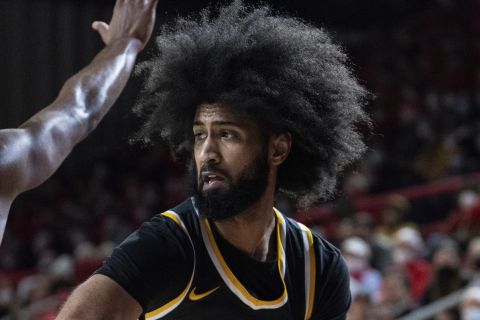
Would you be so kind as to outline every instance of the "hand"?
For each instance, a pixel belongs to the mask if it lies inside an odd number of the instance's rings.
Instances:
[[[145,47],[152,33],[155,21],[156,7],[158,0],[117,0],[113,12],[112,18],[109,24],[102,21],[97,21],[93,22],[92,27],[94,30],[98,31],[104,43],[108,45],[118,39],[123,38],[134,38],[139,40],[142,44],[142,49]]]

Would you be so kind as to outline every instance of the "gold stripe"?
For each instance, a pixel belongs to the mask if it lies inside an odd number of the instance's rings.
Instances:
[[[285,254],[283,246],[282,236],[283,228],[284,221],[279,212],[274,208],[275,214],[276,214],[278,223],[277,228],[277,244],[278,252],[277,256],[278,262],[278,268],[280,272],[282,280],[283,281],[284,272],[285,268]]]
[[[313,244],[314,244],[313,240],[313,236],[311,231],[307,229],[307,233],[309,245],[309,249],[308,247],[310,258],[310,283],[309,302],[307,312],[307,319],[310,319],[313,310],[314,300],[315,289],[316,279],[316,269],[315,252]]]
[[[179,220],[178,216],[173,213],[169,211],[165,211],[167,212],[162,213],[162,215],[171,219],[175,221],[179,226],[183,228],[183,227],[180,221]]]
[[[280,263],[278,264],[284,290],[282,294],[278,299],[271,301],[266,301],[257,299],[251,295],[246,289],[239,281],[230,269],[223,258],[215,241],[211,227],[207,219],[203,219],[204,223],[205,223],[209,240],[216,257],[222,267],[223,270],[229,279],[234,285],[241,293],[246,299],[256,306],[272,306],[280,303],[284,301],[287,295],[286,285],[283,278],[282,271],[280,267]],[[279,262],[284,261],[284,257],[283,248],[280,241],[277,246]],[[277,223],[277,228],[281,227]]]
[[[156,316],[161,313],[167,310],[171,307],[173,306],[181,300],[186,296],[190,287],[191,286],[187,286],[183,292],[177,297],[173,300],[159,308],[153,311],[146,313],[145,316],[146,318],[150,318]]]
[[[159,315],[163,313],[167,313],[171,311],[170,308],[174,308],[176,304],[180,303],[186,296],[190,288],[193,278],[193,274],[187,286],[181,294],[166,304],[152,311],[145,314],[145,318],[151,318]],[[181,227],[188,235],[188,231],[185,228],[183,224],[179,219],[179,217],[174,213],[169,211],[165,211],[162,215],[171,219]]]

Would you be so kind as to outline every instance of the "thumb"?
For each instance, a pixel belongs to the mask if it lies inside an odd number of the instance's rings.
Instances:
[[[108,33],[109,35],[109,26],[107,23],[100,21],[94,21],[92,24],[92,28],[97,31],[100,35],[102,39],[105,44],[108,44],[109,40]]]

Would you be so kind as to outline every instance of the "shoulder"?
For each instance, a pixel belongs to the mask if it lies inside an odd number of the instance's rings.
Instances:
[[[134,255],[143,253],[146,257],[158,256],[160,254],[164,256],[172,256],[177,261],[191,256],[192,250],[191,245],[187,231],[183,226],[182,218],[175,211],[169,210],[162,213],[156,214],[150,221],[143,223],[141,227],[124,240],[117,248],[118,249],[130,252]]]
[[[313,258],[311,262],[311,269],[315,270],[314,279],[314,298],[312,319],[345,319],[346,313],[351,303],[351,299],[348,270],[339,249],[307,227],[291,219],[287,219],[287,227],[292,235],[290,238],[297,242],[302,241],[302,249],[308,242],[310,247],[309,252]],[[310,242],[305,241],[305,237],[310,237]]]
[[[315,248],[318,257],[317,258],[318,262],[326,267],[330,265],[344,265],[344,261],[340,251],[336,246],[331,243],[314,232],[313,233]],[[344,271],[348,273],[346,269],[346,264]]]
[[[120,244],[97,272],[111,278],[121,286],[144,307],[148,304],[151,299],[173,294],[187,282],[193,269],[194,253],[188,234],[174,219],[162,213],[154,216],[150,221],[146,222]]]
[[[348,269],[339,249],[329,242],[318,235],[314,234],[314,238],[317,268],[318,272],[316,276],[316,286],[314,316],[312,319],[345,319],[346,315],[351,303],[350,280]]]
[[[142,240],[146,242],[153,241],[170,241],[182,243],[188,239],[187,231],[184,227],[184,221],[188,220],[192,214],[191,206],[189,199],[178,205],[178,206],[155,215],[148,221],[144,223],[119,246],[122,246],[134,242]]]
[[[331,243],[306,226],[290,218],[285,217],[285,221],[286,227],[292,241],[297,242],[308,242],[308,238],[309,238],[315,251],[316,260],[321,263],[322,266],[326,266],[336,262],[342,259],[341,255],[340,250]],[[301,243],[302,247],[307,243]]]

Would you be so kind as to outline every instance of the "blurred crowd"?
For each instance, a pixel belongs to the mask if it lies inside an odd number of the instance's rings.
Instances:
[[[480,189],[474,184],[429,200],[427,207],[393,192],[379,212],[360,211],[348,203],[349,199],[426,183],[433,180],[480,171],[480,1],[433,1],[422,10],[402,20],[396,26],[383,29],[367,29],[361,32],[338,30],[337,36],[351,55],[357,73],[375,97],[369,107],[373,120],[373,134],[369,136],[370,150],[363,161],[344,178],[335,208],[334,229],[319,225],[314,227],[342,250],[350,271],[353,300],[348,319],[394,319],[465,288],[456,304],[435,315],[432,319],[480,319],[480,289],[474,285],[480,281]],[[0,249],[0,319],[52,319],[62,302],[74,286],[88,277],[110,253],[113,247],[151,216],[180,202],[188,195],[191,183],[186,170],[173,162],[166,147],[146,150],[140,147],[125,147],[97,157],[83,164],[61,170],[45,185],[22,196],[13,206],[7,228],[6,236]],[[291,216],[295,211],[286,198],[279,201],[279,208]]]
[[[424,228],[404,219],[408,205],[408,201],[395,194],[390,204],[384,209],[383,216],[388,216],[389,222],[375,225],[371,215],[365,212],[358,212],[354,215],[339,222],[334,239],[338,242],[350,272],[350,285],[353,298],[349,319],[395,319],[465,288],[470,285],[474,288],[461,296],[451,307],[438,310],[431,319],[442,320],[469,319],[479,319],[480,303],[480,233],[476,232],[464,235],[470,231],[463,228],[454,229],[451,233],[443,232],[438,228]],[[475,196],[469,208],[464,208],[462,214],[466,215],[480,208],[480,198],[477,193],[473,194],[469,189],[458,194],[460,199],[467,194]]]

